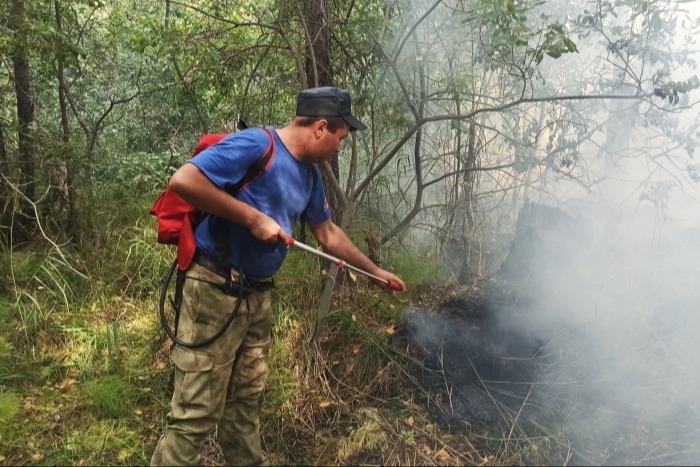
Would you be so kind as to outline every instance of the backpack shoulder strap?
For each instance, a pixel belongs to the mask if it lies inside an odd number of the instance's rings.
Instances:
[[[263,174],[271,165],[274,155],[275,150],[274,143],[274,138],[271,131],[266,128],[262,129],[267,133],[269,140],[268,145],[262,157],[253,164],[249,166],[245,174],[239,182],[232,186],[226,189],[226,192],[233,196],[236,196],[252,182]]]
[[[219,142],[229,136],[230,136],[230,133],[212,133],[203,135],[199,142],[193,151],[191,158],[197,155],[205,149]]]

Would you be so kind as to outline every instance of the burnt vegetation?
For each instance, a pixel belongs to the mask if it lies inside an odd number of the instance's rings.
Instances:
[[[429,309],[417,309],[394,335],[393,344],[413,358],[413,374],[428,391],[423,401],[434,421],[447,429],[470,433],[486,433],[484,441],[498,452],[521,452],[539,440],[548,439],[546,461],[578,465],[679,465],[696,463],[700,456],[695,440],[700,426],[697,399],[689,389],[697,381],[689,360],[692,350],[687,338],[679,337],[679,328],[695,322],[689,318],[688,300],[669,300],[667,294],[649,293],[659,305],[649,311],[639,304],[646,292],[623,285],[630,278],[613,269],[610,252],[614,249],[610,239],[595,239],[593,224],[588,219],[572,216],[557,208],[530,203],[521,210],[517,223],[517,231],[506,259],[493,277]],[[542,457],[511,457],[509,462],[542,462]],[[675,354],[680,345],[685,353]]]

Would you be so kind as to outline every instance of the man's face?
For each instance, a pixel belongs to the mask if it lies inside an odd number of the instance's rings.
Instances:
[[[316,139],[314,147],[314,162],[321,162],[325,160],[330,160],[331,158],[339,153],[342,147],[342,142],[347,136],[349,132],[349,128],[346,126],[335,131],[335,134],[329,130],[326,122],[322,119],[316,128],[315,133]]]

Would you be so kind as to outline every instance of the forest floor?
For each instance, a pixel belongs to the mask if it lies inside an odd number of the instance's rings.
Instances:
[[[139,257],[137,268],[144,276],[123,274],[121,293],[107,296],[97,278],[79,279],[81,271],[66,267],[82,260],[63,254],[13,254],[15,299],[5,301],[3,336],[0,348],[0,465],[146,465],[165,423],[170,394],[168,387],[170,342],[161,327],[155,306],[158,280],[146,281],[144,257],[136,252],[138,243],[130,242],[132,258]],[[518,453],[499,459],[485,433],[472,432],[465,426],[456,431],[436,423],[425,404],[440,408],[439,396],[424,388],[409,367],[417,362],[391,342],[406,312],[416,307],[427,308],[459,290],[455,285],[417,285],[407,294],[388,295],[360,280],[354,284],[350,279],[335,292],[327,329],[310,342],[322,280],[315,263],[295,253],[280,276],[274,295],[276,305],[275,340],[271,354],[271,371],[262,403],[262,439],[273,465],[453,465],[512,464]],[[204,449],[205,465],[224,464],[214,435]],[[144,286],[152,281],[152,291]]]
[[[102,228],[71,244],[51,244],[39,238],[34,246],[1,252],[0,285],[0,465],[147,465],[165,424],[170,397],[170,343],[159,322],[156,304],[162,278],[173,256],[173,250],[155,243],[154,219],[144,217],[148,205],[146,200],[142,210],[128,204],[110,203],[93,221]],[[270,374],[261,405],[262,442],[274,465],[345,465],[356,464],[409,465],[450,465],[513,464],[521,454],[500,450],[489,434],[471,431],[466,424],[457,430],[438,424],[430,412],[443,405],[440,394],[423,386],[411,368],[422,365],[405,350],[397,347],[393,336],[411,310],[429,307],[458,291],[431,258],[404,257],[393,264],[411,288],[407,294],[384,294],[362,278],[347,276],[334,292],[326,329],[311,341],[324,278],[313,256],[291,251],[273,292],[275,322]],[[205,447],[205,464],[220,466],[223,462],[214,434]]]
[[[261,402],[261,431],[263,446],[273,465],[643,465],[696,464],[700,457],[696,442],[700,417],[691,388],[696,377],[685,370],[691,363],[667,359],[658,325],[652,334],[625,336],[626,323],[605,323],[605,332],[616,345],[593,353],[590,339],[597,322],[552,329],[551,335],[530,333],[534,315],[549,306],[539,301],[543,289],[535,283],[520,291],[505,275],[459,287],[433,258],[408,255],[394,257],[390,265],[409,285],[406,294],[384,294],[365,280],[347,275],[336,287],[324,330],[312,339],[324,278],[315,257],[293,250],[277,278],[277,288],[273,291],[274,331],[268,383]],[[157,302],[161,280],[173,257],[172,249],[155,244],[155,222],[140,215],[131,219],[119,209],[134,211],[133,207],[115,205],[99,223],[105,227],[82,245],[46,249],[45,245],[0,254],[0,465],[147,465],[165,424],[170,397],[170,343],[158,319]],[[632,372],[621,372],[620,355],[638,367],[640,359],[653,363],[656,379],[631,379]],[[214,433],[203,448],[205,465],[225,464]],[[512,255],[507,263],[520,272],[523,256]],[[691,398],[663,398],[679,391]],[[554,314],[560,314],[562,304],[554,304]]]

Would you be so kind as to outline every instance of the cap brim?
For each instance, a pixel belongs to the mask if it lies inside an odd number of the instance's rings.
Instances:
[[[355,117],[351,115],[343,115],[342,117],[344,120],[349,126],[351,131],[360,130],[364,130],[368,128],[363,124]]]

